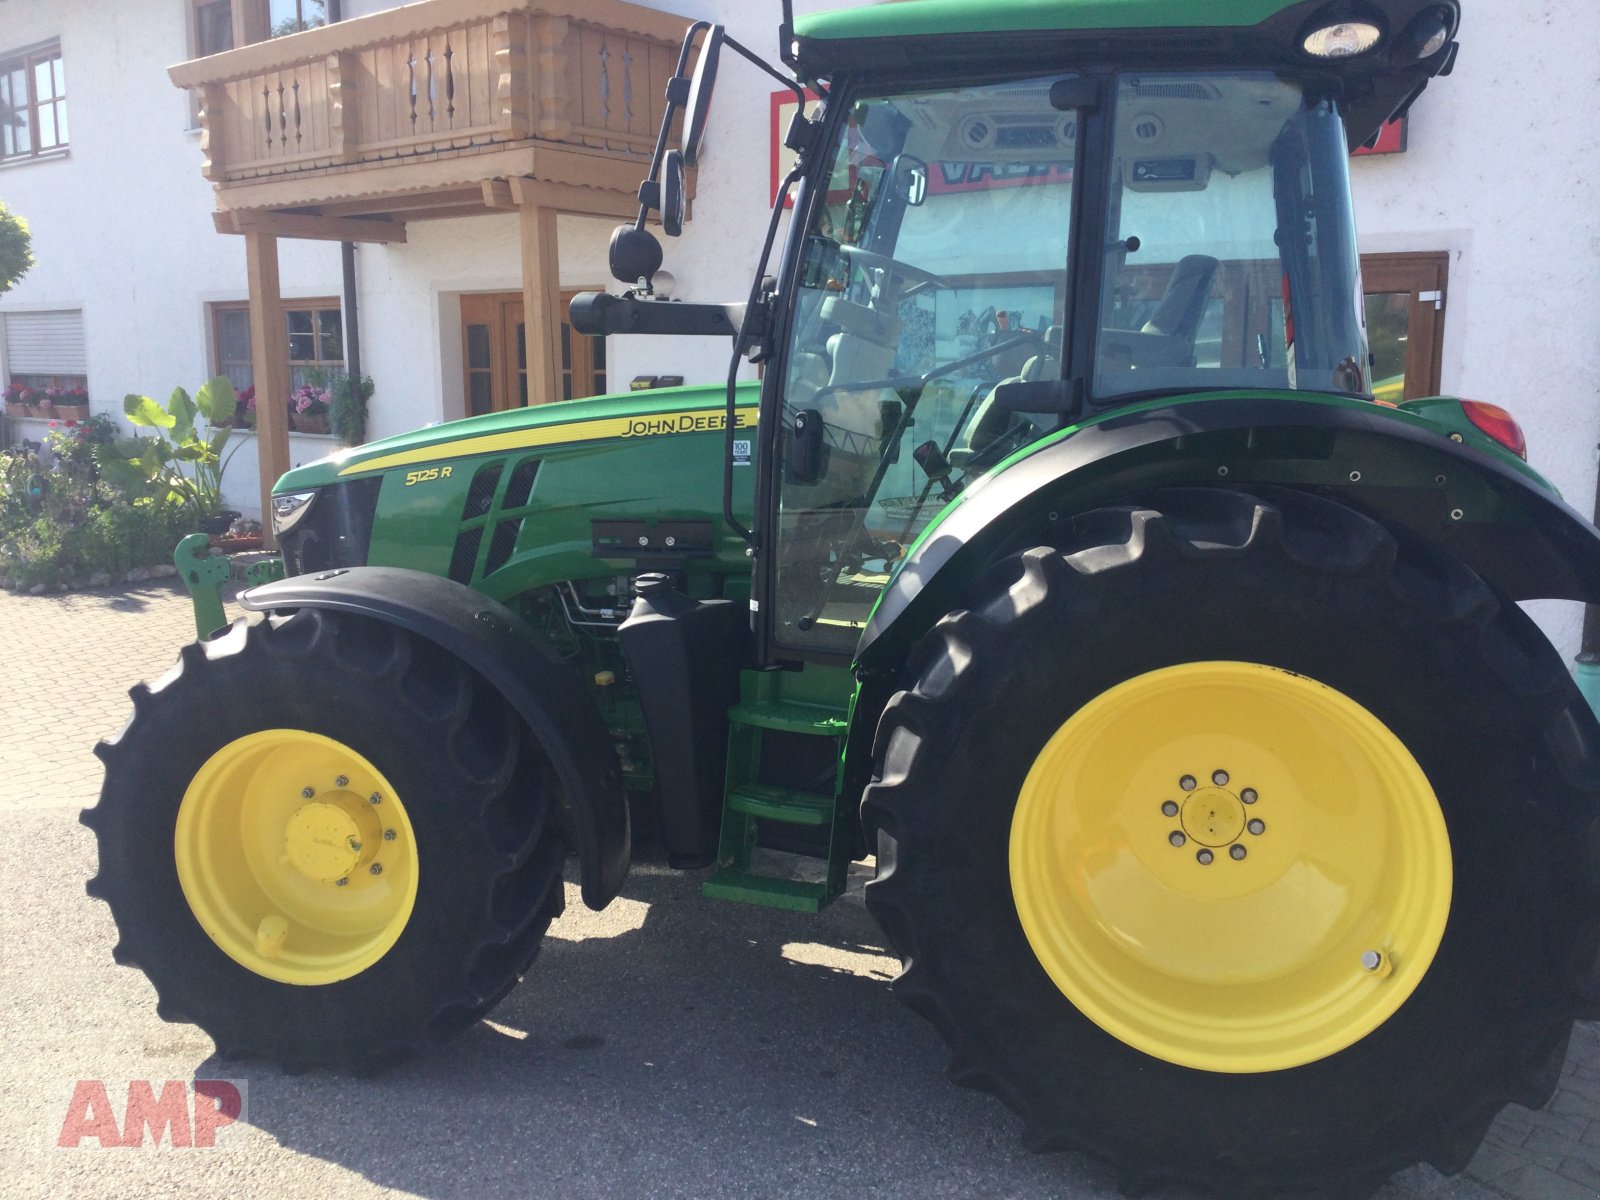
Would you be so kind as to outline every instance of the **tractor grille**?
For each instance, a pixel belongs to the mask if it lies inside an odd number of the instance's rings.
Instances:
[[[287,573],[291,576],[341,568],[365,565],[368,557],[379,492],[382,481],[381,475],[369,478],[335,483],[320,489],[310,511],[300,523],[279,539]]]

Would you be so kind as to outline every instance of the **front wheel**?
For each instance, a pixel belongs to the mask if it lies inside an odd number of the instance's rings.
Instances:
[[[1595,818],[1595,723],[1542,634],[1461,565],[1333,503],[1291,493],[1266,501],[1226,491],[1190,491],[1081,517],[1059,543],[1010,558],[923,643],[915,687],[892,700],[879,729],[877,772],[864,804],[879,833],[879,872],[867,900],[906,961],[898,990],[952,1042],[956,1079],[992,1090],[1024,1115],[1034,1148],[1078,1147],[1113,1162],[1129,1190],[1177,1181],[1245,1197],[1288,1191],[1359,1195],[1414,1161],[1460,1171],[1505,1102],[1542,1103],[1554,1084],[1595,940],[1597,906],[1584,881],[1583,836]]]
[[[88,890],[109,903],[119,931],[117,961],[141,967],[156,988],[161,1016],[200,1025],[224,1054],[265,1057],[295,1068],[323,1065],[368,1072],[439,1041],[488,1012],[528,968],[550,921],[562,911],[565,849],[553,774],[533,737],[493,688],[435,647],[383,622],[304,609],[185,649],[176,667],[152,686],[133,689],[135,713],[120,737],[97,748],[107,768],[100,804],[82,815],[99,840],[100,870]]]

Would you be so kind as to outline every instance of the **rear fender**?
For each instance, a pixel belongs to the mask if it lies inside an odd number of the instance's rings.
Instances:
[[[864,631],[856,659],[863,668],[892,668],[938,617],[958,606],[975,576],[1005,552],[1048,540],[1052,526],[1090,508],[1131,501],[1168,486],[1291,487],[1329,496],[1449,550],[1512,600],[1556,598],[1600,603],[1600,532],[1531,470],[1469,444],[1453,441],[1430,421],[1363,403],[1229,396],[1178,401],[1116,416],[1052,438],[976,482],[918,541],[887,585]]]
[[[539,739],[561,783],[570,810],[580,867],[583,900],[591,909],[601,909],[619,893],[631,860],[629,818],[618,761],[604,722],[578,677],[527,623],[505,606],[462,584],[424,572],[390,567],[356,567],[287,579],[251,589],[239,598],[244,609],[262,612],[315,608],[350,613],[395,625],[433,643],[477,672],[506,699]]]

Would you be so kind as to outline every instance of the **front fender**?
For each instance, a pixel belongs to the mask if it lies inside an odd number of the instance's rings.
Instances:
[[[1437,425],[1416,416],[1358,401],[1229,395],[1161,402],[1060,433],[1021,453],[966,491],[916,543],[881,595],[857,648],[857,661],[864,667],[897,660],[940,615],[957,606],[974,577],[998,555],[1048,538],[1053,522],[1108,503],[1135,501],[1157,488],[1172,486],[1293,486],[1327,495],[1448,549],[1512,600],[1556,598],[1600,603],[1600,531],[1524,466],[1443,435]]]
[[[604,723],[578,677],[523,619],[501,604],[462,584],[424,572],[390,567],[355,567],[282,580],[245,591],[238,602],[246,609],[259,612],[317,608],[350,613],[396,625],[436,645],[469,666],[499,691],[538,737],[560,781],[571,810],[584,902],[598,911],[619,893],[630,862],[630,828],[619,764]]]

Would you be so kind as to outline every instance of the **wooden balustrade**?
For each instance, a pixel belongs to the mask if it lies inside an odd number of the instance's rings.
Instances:
[[[413,158],[542,141],[645,159],[652,149],[685,20],[616,0],[425,0],[419,3],[210,56],[171,69],[173,82],[199,90],[205,176],[220,185],[239,184],[312,171],[361,168]]]

